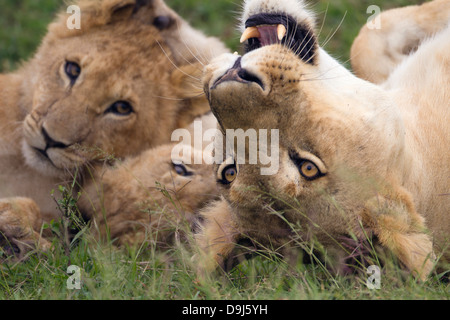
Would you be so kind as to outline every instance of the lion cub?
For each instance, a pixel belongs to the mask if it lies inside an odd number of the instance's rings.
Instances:
[[[177,237],[184,234],[197,224],[198,216],[198,211],[210,201],[218,198],[218,191],[212,165],[203,164],[199,165],[192,164],[195,156],[203,151],[186,146],[182,156],[171,156],[174,145],[170,144],[161,146],[147,151],[138,156],[116,164],[114,167],[105,167],[94,170],[94,174],[83,185],[83,196],[78,204],[80,209],[86,218],[93,221],[93,231],[99,233],[101,237],[113,239],[117,245],[128,245],[139,244],[145,241],[152,241],[161,246],[171,243]]]
[[[200,154],[203,158],[202,152],[186,145],[181,155],[173,156],[172,152],[174,145],[170,144],[154,148],[124,161],[118,161],[113,165],[106,165],[91,169],[85,180],[77,206],[83,218],[91,223],[91,234],[104,240],[112,240],[116,246],[131,246],[145,242],[152,243],[159,248],[165,248],[176,240],[189,238],[190,231],[197,226],[199,210],[209,202],[218,198],[218,190],[212,166],[207,164],[193,165],[193,159]],[[33,201],[27,198],[16,198],[0,202],[0,225],[5,221],[14,221],[3,225],[0,245],[7,254],[20,257],[31,248],[37,247],[43,250],[50,248],[50,242],[40,235],[42,220],[39,208]]]

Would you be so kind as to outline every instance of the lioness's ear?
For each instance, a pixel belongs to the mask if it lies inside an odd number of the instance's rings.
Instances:
[[[393,192],[387,195],[379,195],[367,201],[362,216],[364,225],[369,227],[378,238],[381,245],[392,251],[395,256],[405,265],[408,270],[421,279],[425,280],[433,268],[435,258],[433,252],[432,242],[426,230],[424,218],[417,213],[414,206],[411,195],[405,189],[399,188]]]

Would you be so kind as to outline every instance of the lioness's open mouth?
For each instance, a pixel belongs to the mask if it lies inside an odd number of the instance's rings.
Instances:
[[[279,44],[284,45],[293,51],[306,63],[314,64],[314,58],[317,48],[317,42],[312,29],[307,23],[299,23],[291,16],[284,14],[273,14],[262,13],[251,16],[245,23],[245,30],[242,35],[241,39],[241,43],[247,42],[245,49],[246,53],[268,45]]]

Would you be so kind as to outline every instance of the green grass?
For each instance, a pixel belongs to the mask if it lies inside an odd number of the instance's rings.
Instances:
[[[319,265],[304,264],[299,261],[290,266],[279,260],[268,252],[264,255],[243,263],[227,274],[219,273],[200,280],[196,272],[196,264],[191,260],[193,248],[177,244],[170,251],[160,252],[152,244],[142,248],[117,249],[109,243],[99,242],[87,233],[82,234],[75,243],[68,243],[63,235],[64,227],[60,224],[54,224],[53,250],[47,253],[30,253],[25,261],[0,263],[0,300],[47,299],[177,299],[190,300],[215,299],[219,300],[232,299],[425,299],[450,299],[450,284],[439,281],[436,274],[428,281],[422,284],[395,267],[381,276],[381,290],[370,290],[364,285],[368,276],[364,272],[350,277],[333,276]],[[62,5],[60,0],[2,0],[0,16],[0,71],[8,71],[16,69],[21,61],[31,57],[55,12]],[[313,2],[312,8],[318,12],[318,26],[324,25],[320,38],[322,44],[327,42],[326,49],[342,61],[347,61],[349,49],[360,28],[367,20],[366,8],[372,4],[378,4],[382,9],[420,2],[403,0],[388,1],[374,0],[336,0]],[[166,0],[170,5],[195,26],[208,34],[220,37],[231,49],[239,49],[238,36],[235,25],[240,7],[239,0]],[[68,290],[67,285],[69,264],[81,267],[82,286],[80,290]],[[326,41],[332,35],[331,41]]]
[[[32,255],[24,262],[13,264],[1,264],[0,269],[0,300],[47,299],[57,300],[64,299],[98,299],[203,300],[262,300],[347,299],[351,300],[362,299],[418,299],[437,300],[450,298],[450,286],[433,278],[425,283],[421,283],[412,278],[406,277],[399,271],[381,276],[381,289],[372,291],[365,285],[368,275],[344,277],[328,275],[320,266],[306,265],[299,263],[294,268],[274,259],[261,257],[242,263],[229,274],[219,274],[200,280],[197,276],[189,251],[181,247],[176,247],[165,253],[159,253],[152,248],[143,248],[139,250],[121,251],[108,245],[98,243],[86,236],[75,246],[71,248],[69,256],[55,240],[53,252]],[[67,269],[70,264],[81,267],[81,290],[70,290],[67,286],[68,274]]]
[[[378,300],[382,299],[435,300],[450,298],[450,286],[433,277],[429,281],[422,283],[394,268],[381,276],[381,286],[379,290],[367,289],[366,282],[368,275],[363,274],[345,277],[331,275],[319,265],[310,265],[299,262],[294,265],[289,265],[266,252],[261,256],[242,263],[230,273],[217,273],[202,279],[197,276],[195,264],[191,260],[191,251],[181,245],[163,253],[157,251],[155,247],[147,246],[126,250],[119,250],[108,244],[100,243],[85,233],[76,245],[71,245],[68,253],[59,239],[55,238],[53,252],[30,254],[27,260],[16,263],[5,263],[0,266],[0,299],[13,300],[35,299],[50,300],[70,299],[91,300],[129,299],[138,300],[290,300],[320,299],[353,300],[359,299]],[[75,265],[81,267],[81,290],[69,290],[66,283],[70,276],[67,272],[68,265]]]
[[[227,274],[221,271],[205,276],[199,276],[197,269],[198,265],[192,257],[199,251],[192,240],[172,245],[169,250],[160,251],[154,241],[148,241],[141,246],[119,249],[113,246],[110,240],[99,240],[90,233],[93,227],[88,224],[70,225],[71,218],[76,214],[76,198],[71,197],[70,187],[58,189],[65,196],[58,202],[66,218],[62,222],[53,222],[46,227],[53,235],[52,249],[48,252],[30,252],[19,260],[4,260],[0,265],[0,300],[63,300],[67,299],[86,300],[279,300],[381,300],[394,299],[415,300],[420,299],[437,300],[450,298],[450,284],[439,280],[441,275],[434,273],[427,282],[421,282],[401,269],[392,257],[383,257],[378,253],[371,251],[372,263],[377,264],[381,258],[385,262],[381,276],[380,289],[374,290],[367,287],[366,282],[369,276],[364,267],[355,266],[356,273],[349,276],[336,276],[322,263],[303,263],[302,255],[282,261],[277,252],[269,248],[259,249],[254,259],[244,261]],[[80,268],[81,289],[70,289],[67,284],[69,278],[68,267],[73,265]],[[309,253],[310,245],[295,238],[291,245],[303,248]],[[67,236],[69,228],[78,230],[72,241]],[[0,262],[5,257],[0,249]],[[295,234],[299,227],[291,225]],[[312,261],[317,257],[312,253]],[[154,234],[148,238],[154,240]],[[316,245],[315,250],[321,249]]]

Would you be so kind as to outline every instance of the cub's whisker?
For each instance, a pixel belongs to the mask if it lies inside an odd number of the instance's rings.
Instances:
[[[197,81],[201,81],[202,80],[198,78],[193,76],[193,75],[187,73],[177,66],[175,62],[172,60],[164,49],[160,42],[157,40],[155,40],[158,44],[165,55],[166,57],[173,66],[182,73],[187,76]]]
[[[196,95],[192,96],[188,98],[175,98],[159,96],[152,96],[152,97],[166,100],[175,101],[186,101],[194,98],[198,98],[205,95],[205,93],[203,92]]]
[[[205,64],[198,58],[196,54],[193,53],[191,49],[187,44],[181,33],[181,30],[179,25],[177,23],[177,26],[178,32],[183,43],[186,48],[195,59],[196,60],[204,67],[205,67]],[[196,47],[196,50],[200,57],[206,61],[208,61],[208,59],[205,59],[204,55],[203,57],[202,55]],[[192,62],[188,61],[183,55],[182,57],[184,60],[192,65],[193,65]]]

